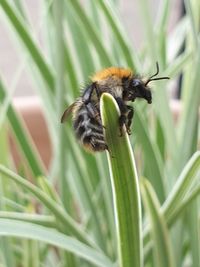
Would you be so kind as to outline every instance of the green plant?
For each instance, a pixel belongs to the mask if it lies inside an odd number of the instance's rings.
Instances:
[[[199,134],[200,74],[200,46],[199,39],[200,3],[196,0],[185,0],[186,13],[177,23],[171,33],[167,34],[171,4],[169,0],[162,1],[156,24],[151,20],[148,0],[140,1],[143,26],[145,30],[145,45],[138,51],[133,48],[116,12],[118,1],[97,0],[87,1],[84,7],[79,0],[58,1],[42,0],[42,22],[44,34],[43,50],[40,48],[30,26],[25,6],[25,1],[0,0],[1,17],[10,25],[10,33],[15,36],[15,42],[20,46],[19,53],[22,58],[22,64],[28,68],[41,98],[53,148],[52,162],[50,170],[46,170],[19,116],[14,109],[5,83],[2,77],[0,83],[0,164],[0,265],[9,267],[18,266],[66,266],[70,267],[87,266],[115,266],[120,262],[120,267],[143,266],[200,266],[199,215],[200,169]],[[133,133],[130,138],[137,164],[137,173],[131,149],[126,136],[121,139],[119,146],[115,146],[118,133],[114,130],[116,126],[117,110],[112,99],[108,96],[103,96],[101,113],[108,129],[106,137],[112,152],[116,158],[110,158],[110,172],[113,176],[113,180],[109,180],[109,167],[104,153],[95,155],[87,154],[80,148],[75,139],[69,123],[64,126],[60,124],[61,114],[65,107],[78,96],[80,86],[95,70],[112,65],[124,65],[148,77],[157,60],[160,65],[162,75],[169,75],[172,81],[182,74],[181,95],[182,107],[177,123],[174,122],[166,87],[168,83],[161,81],[154,83],[153,104],[147,107],[143,102],[136,103],[133,127]],[[9,153],[8,132],[11,128],[20,152],[25,161],[17,175]],[[141,185],[143,211],[141,216],[141,205],[137,176]],[[108,36],[106,44],[104,36]],[[104,33],[103,25],[107,26]],[[27,178],[31,175],[31,182]]]

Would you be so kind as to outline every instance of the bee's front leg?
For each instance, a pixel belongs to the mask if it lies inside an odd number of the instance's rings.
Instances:
[[[127,116],[127,120],[126,125],[127,132],[130,136],[131,132],[131,129],[130,129],[132,122],[132,121],[134,114],[134,108],[131,106],[126,105],[128,106],[126,106],[128,110]]]
[[[119,122],[120,136],[124,135],[123,134],[123,125],[126,125],[127,117],[127,107],[124,102],[121,98],[116,98],[117,103],[119,107],[121,114],[119,118]]]

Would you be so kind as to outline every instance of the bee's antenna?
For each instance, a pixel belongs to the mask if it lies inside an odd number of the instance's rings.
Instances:
[[[150,77],[146,82],[145,85],[146,87],[148,83],[152,81],[157,80],[170,79],[169,77],[164,77],[152,78],[158,75],[159,73],[159,65],[157,61],[156,63],[156,69],[157,69],[155,74],[151,76]]]

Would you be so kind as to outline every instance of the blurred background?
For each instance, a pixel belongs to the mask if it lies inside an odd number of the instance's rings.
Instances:
[[[144,267],[200,267],[200,227],[199,195],[200,191],[200,122],[199,117],[200,93],[200,0],[194,0],[46,0],[0,0],[0,6],[0,246],[0,267],[92,267],[96,266],[116,267],[119,259],[117,247],[117,238],[109,169],[106,153],[89,154],[77,143],[70,118],[64,125],[60,123],[62,112],[80,95],[80,91],[89,81],[89,76],[96,71],[109,66],[121,66],[131,68],[145,79],[154,73],[158,61],[160,69],[159,76],[169,76],[170,80],[157,81],[151,84],[153,99],[152,104],[148,105],[143,101],[134,101],[135,112],[130,140],[135,156],[138,176],[142,184],[147,181],[149,193],[144,190],[142,197],[142,228]],[[152,195],[153,211],[145,206],[144,199]]]
[[[37,93],[26,69],[25,59],[20,57],[20,56],[17,52],[17,48],[15,43],[13,43],[13,38],[3,21],[0,25],[0,71],[7,83],[9,90],[14,90],[13,94],[16,96],[25,96],[38,94]],[[115,1],[115,8],[124,27],[126,33],[138,51],[142,46],[144,42],[144,31],[142,18],[140,15],[140,11],[139,0],[125,0],[123,1]],[[42,7],[42,1],[38,0],[28,0],[25,7],[28,13],[31,30],[43,49],[43,33],[44,13]],[[183,4],[182,0],[173,0],[171,4],[168,27],[168,31],[171,31],[182,14],[183,8]],[[159,7],[162,1],[163,0],[150,0],[149,2],[150,12],[153,20],[157,20],[159,12]],[[86,5],[87,1],[81,1],[82,3]],[[15,85],[12,84],[15,79]]]

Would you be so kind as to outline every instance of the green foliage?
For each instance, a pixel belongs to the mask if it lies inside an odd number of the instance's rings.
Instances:
[[[103,0],[85,1],[84,7],[81,0],[40,0],[43,40],[43,50],[39,44],[39,39],[30,27],[25,0],[0,0],[0,6],[2,22],[7,25],[15,46],[19,47],[18,52],[31,76],[42,102],[45,118],[47,122],[53,152],[50,170],[46,170],[26,128],[13,106],[3,76],[0,81],[0,254],[0,266],[12,267],[17,266],[66,266],[70,267],[89,266],[149,267],[170,266],[200,266],[199,252],[200,248],[199,212],[200,176],[199,127],[200,85],[200,42],[199,38],[200,26],[200,2],[196,0],[185,0],[186,13],[176,24],[172,30],[168,32],[169,18],[172,6],[169,0],[161,1],[156,20],[152,20],[148,0],[140,1],[141,20],[144,24],[139,26],[144,29],[144,42],[139,49],[134,48],[117,12],[119,1]],[[60,125],[60,118],[63,111],[79,94],[79,89],[93,72],[106,66],[117,65],[128,67],[148,78],[158,60],[161,70],[160,75],[169,75],[171,82],[161,81],[153,84],[153,104],[135,103],[135,111],[132,136],[119,138],[117,128],[117,110],[112,98],[104,95],[101,101],[102,118],[106,126],[105,136],[110,149],[107,164],[106,153],[92,155],[88,154],[76,143],[70,124]],[[181,111],[175,123],[167,90],[182,73],[181,94]],[[10,155],[8,140],[8,131],[12,131],[20,154],[24,160],[21,170],[17,171]],[[137,177],[141,183],[141,197]],[[136,160],[137,172],[135,167],[134,156]]]

